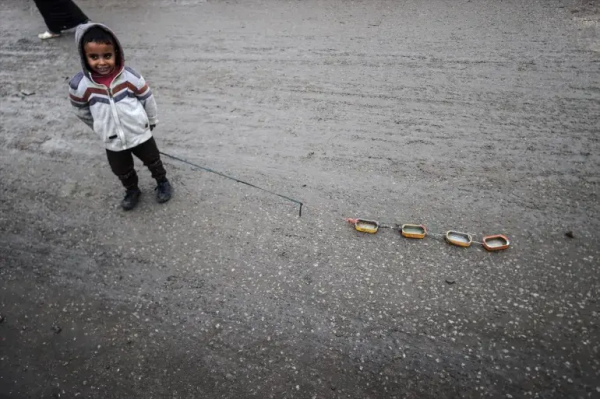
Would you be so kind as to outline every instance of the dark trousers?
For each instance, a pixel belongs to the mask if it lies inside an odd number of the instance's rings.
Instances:
[[[78,25],[89,21],[89,19],[72,0],[35,0],[36,5],[43,17],[50,32],[55,33],[59,33],[63,30],[74,28]]]
[[[163,166],[157,146],[154,138],[150,138],[149,140],[135,147],[122,151],[117,151],[106,150],[108,161],[114,174],[119,178],[126,189],[133,189],[138,187],[138,177],[134,168],[134,163],[132,154],[139,158],[150,171],[153,178],[159,182],[166,181],[166,171]]]

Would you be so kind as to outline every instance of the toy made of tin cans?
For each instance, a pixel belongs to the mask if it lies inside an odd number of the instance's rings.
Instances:
[[[474,241],[472,234],[451,230],[447,231],[444,235],[433,232],[429,233],[426,227],[421,224],[395,224],[391,225],[385,224],[381,224],[377,221],[357,218],[346,218],[345,220],[353,225],[355,230],[366,233],[373,234],[377,233],[380,228],[388,228],[396,230],[404,237],[415,239],[422,239],[429,235],[436,237],[443,236],[448,243],[460,247],[469,247],[474,243],[482,245],[487,251],[498,251],[507,249],[510,245],[508,238],[504,235],[500,234],[484,236],[482,242]]]

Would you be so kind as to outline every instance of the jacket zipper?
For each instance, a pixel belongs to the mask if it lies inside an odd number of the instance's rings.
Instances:
[[[115,119],[117,123],[117,127],[118,131],[117,133],[121,139],[122,144],[123,142],[123,147],[124,151],[127,147],[127,144],[125,139],[125,135],[116,109],[116,105],[114,101],[112,89],[109,88],[108,91],[109,95],[109,99],[111,107],[111,110]]]
[[[125,139],[125,135],[116,109],[116,104],[115,104],[113,95],[112,88],[105,85],[101,85],[107,90],[112,113],[117,123],[117,133],[123,144],[123,150],[127,149],[127,144]],[[112,79],[111,86],[123,72],[124,68],[122,68],[120,72]]]

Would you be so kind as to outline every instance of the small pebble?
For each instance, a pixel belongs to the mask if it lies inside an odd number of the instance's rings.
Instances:
[[[453,279],[447,279],[445,280],[447,284],[451,285],[455,284],[455,280]]]
[[[572,231],[568,231],[565,233],[565,237],[566,236],[570,238],[574,238],[574,233]]]

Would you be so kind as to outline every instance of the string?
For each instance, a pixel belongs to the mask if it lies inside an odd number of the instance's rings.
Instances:
[[[304,204],[302,202],[281,194],[275,192],[258,186],[248,182],[239,179],[225,174],[221,172],[202,166],[193,163],[184,159],[159,151],[163,155],[167,157],[189,165],[202,170],[219,175],[220,176],[234,181],[238,183],[244,184],[249,186],[266,192],[275,195],[284,199],[290,201],[299,205],[299,217],[303,216],[302,215],[302,208]]]

